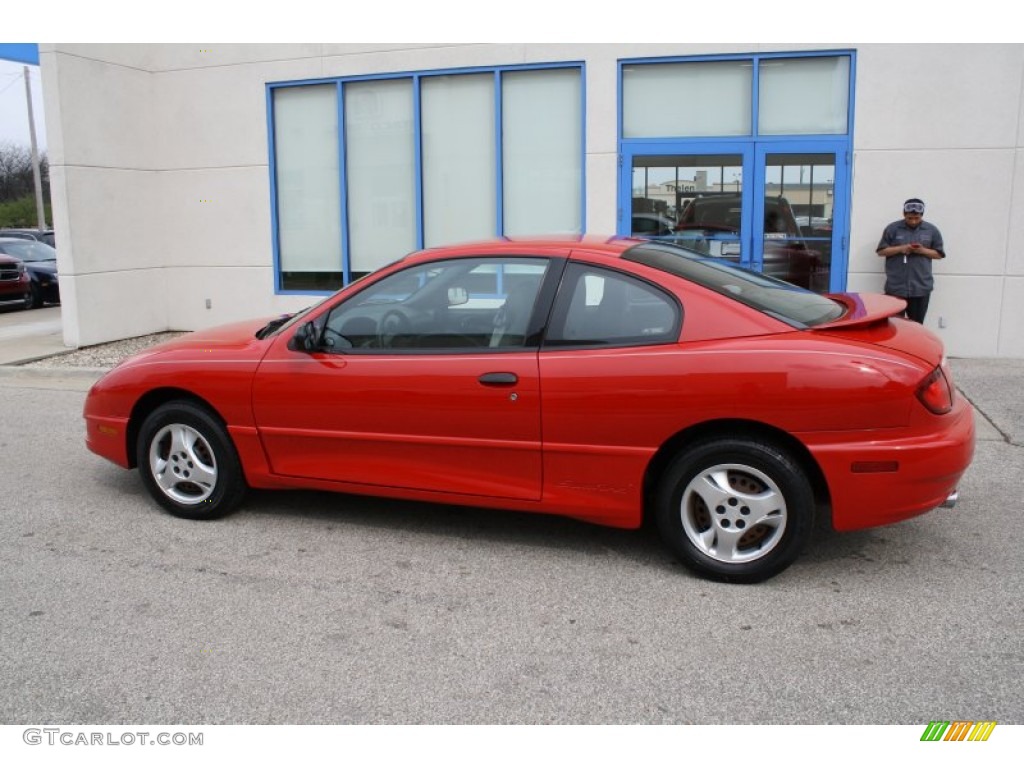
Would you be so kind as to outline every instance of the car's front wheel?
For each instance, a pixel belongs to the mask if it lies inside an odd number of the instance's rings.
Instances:
[[[173,401],[158,407],[145,420],[140,430],[136,450],[137,465],[147,489],[157,502],[174,515],[190,519],[213,519],[227,514],[239,504],[247,490],[240,462],[230,437],[218,418],[205,408],[187,401]]]
[[[700,574],[717,580],[747,583],[760,582],[781,572],[797,558],[810,536],[813,524],[814,498],[808,478],[799,463],[787,451],[767,442],[728,437],[702,442],[679,454],[663,474],[656,494],[656,517],[661,537],[686,566]]]

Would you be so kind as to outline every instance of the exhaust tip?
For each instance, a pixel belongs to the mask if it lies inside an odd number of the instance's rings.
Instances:
[[[945,501],[939,506],[942,508],[949,509],[953,508],[956,504],[958,500],[959,494],[959,490],[953,490],[949,495]]]

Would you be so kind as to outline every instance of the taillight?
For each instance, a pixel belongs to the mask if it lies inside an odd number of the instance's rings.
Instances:
[[[917,397],[927,409],[936,414],[946,414],[953,408],[953,390],[941,366],[934,369],[920,384],[917,389]]]

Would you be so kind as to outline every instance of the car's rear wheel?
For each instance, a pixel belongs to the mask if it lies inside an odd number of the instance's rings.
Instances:
[[[158,407],[143,421],[136,448],[137,464],[144,483],[155,500],[175,516],[191,519],[213,519],[231,512],[241,501],[246,489],[242,468],[230,436],[217,417],[201,406],[187,401],[174,401]]]
[[[659,530],[665,542],[687,567],[700,574],[717,580],[748,583],[759,582],[778,574],[795,560],[809,539],[813,524],[814,498],[809,481],[799,463],[787,451],[769,443],[738,438],[726,437],[700,443],[680,454],[665,471],[658,486],[655,511]]]

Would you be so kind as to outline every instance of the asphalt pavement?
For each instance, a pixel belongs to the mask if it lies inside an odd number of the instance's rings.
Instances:
[[[1020,525],[1019,480],[1024,474],[1024,360],[953,360],[955,381],[980,414],[976,459],[963,480],[959,505],[881,529],[843,534],[822,531],[797,564],[764,585],[742,586],[703,582],[680,567],[649,531],[618,531],[550,517],[302,492],[253,492],[241,511],[219,522],[195,523],[165,515],[147,498],[139,478],[90,454],[83,445],[82,401],[97,372],[0,365],[0,449],[2,453],[0,537],[0,723],[792,723],[917,724],[956,719],[1024,723],[1022,620],[1024,565],[1016,535]],[[18,336],[19,356],[39,356]],[[0,359],[9,340],[0,329]]]

